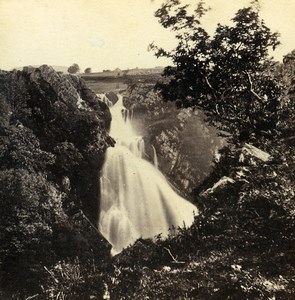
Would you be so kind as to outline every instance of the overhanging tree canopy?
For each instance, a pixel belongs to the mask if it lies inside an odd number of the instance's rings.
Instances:
[[[272,134],[277,125],[277,113],[281,91],[279,85],[267,71],[271,59],[268,52],[270,48],[274,49],[279,45],[278,38],[278,33],[272,33],[259,16],[259,9],[252,6],[240,9],[232,20],[232,25],[217,25],[214,35],[211,38],[201,23],[202,16],[208,11],[203,0],[199,2],[196,9],[190,14],[190,5],[181,5],[179,0],[170,0],[165,3],[155,14],[162,26],[174,30],[178,45],[171,51],[167,51],[152,44],[151,46],[157,57],[167,57],[172,59],[174,65],[165,68],[163,75],[168,79],[157,85],[166,101],[176,101],[180,107],[196,106],[203,109],[207,113],[209,121],[232,134],[233,139],[248,140],[251,134],[260,135]]]

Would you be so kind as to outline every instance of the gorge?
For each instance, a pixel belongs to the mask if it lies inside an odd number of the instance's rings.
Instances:
[[[295,294],[294,283],[294,145],[294,124],[289,106],[278,128],[281,133],[278,139],[254,139],[245,143],[223,145],[218,158],[209,168],[207,163],[220,143],[215,138],[214,131],[207,130],[197,112],[191,109],[175,109],[162,104],[162,99],[153,89],[152,80],[136,82],[125,91],[125,98],[110,93],[103,102],[98,90],[91,90],[80,76],[56,73],[51,67],[44,65],[37,68],[0,73],[0,163],[0,239],[0,298],[5,300],[28,299],[199,299],[293,299]],[[294,53],[291,53],[274,73],[287,87],[282,99],[289,105],[294,99]],[[190,193],[192,204],[176,194],[164,177],[169,178],[178,189]],[[143,120],[144,134],[133,124],[138,120]],[[167,230],[173,224],[180,227],[177,233]]]

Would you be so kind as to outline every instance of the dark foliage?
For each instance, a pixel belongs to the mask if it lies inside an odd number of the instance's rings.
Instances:
[[[265,73],[269,59],[268,52],[269,48],[275,49],[278,44],[278,34],[271,31],[260,18],[255,8],[251,7],[240,9],[232,20],[233,26],[217,25],[214,36],[210,37],[201,24],[202,17],[207,11],[204,1],[200,1],[195,11],[190,15],[189,5],[181,6],[179,1],[172,0],[163,5],[155,14],[161,24],[175,32],[178,44],[174,50],[168,52],[151,44],[158,57],[162,56],[172,58],[173,66],[166,67],[163,75],[168,78],[168,82],[159,83],[158,87],[167,101],[175,101],[181,107],[197,106],[207,113],[209,122],[232,134],[232,140],[248,141],[251,135],[257,136],[266,135],[273,136],[278,122],[278,113],[281,88],[270,74]]]

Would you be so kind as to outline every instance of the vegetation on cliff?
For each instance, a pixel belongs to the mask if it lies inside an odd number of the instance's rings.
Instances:
[[[110,114],[106,105],[98,100],[94,93],[78,78],[70,75],[66,76],[57,74],[52,68],[44,65],[39,68],[21,71],[1,72],[0,77],[0,121],[0,163],[0,201],[1,211],[0,228],[1,244],[0,249],[1,299],[10,299],[14,296],[24,298],[34,293],[38,295],[51,293],[46,283],[51,276],[50,269],[59,264],[76,265],[75,260],[82,262],[84,271],[95,267],[99,269],[109,260],[109,245],[93,226],[97,221],[99,198],[99,170],[102,165],[106,148],[114,143],[107,133],[110,122]],[[102,281],[96,292],[101,293],[104,288]]]

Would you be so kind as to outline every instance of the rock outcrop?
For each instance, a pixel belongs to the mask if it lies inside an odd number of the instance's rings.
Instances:
[[[38,282],[48,275],[43,267],[55,264],[58,260],[76,258],[96,261],[105,260],[110,256],[109,245],[96,229],[98,215],[100,190],[99,175],[104,159],[106,148],[113,145],[113,141],[108,135],[111,117],[108,107],[89,89],[79,77],[72,75],[60,75],[51,67],[44,65],[38,68],[27,68],[22,71],[0,72],[0,203],[1,209],[0,230],[1,240],[0,253],[1,290],[12,288],[37,292],[40,287]]]

